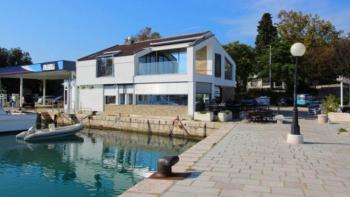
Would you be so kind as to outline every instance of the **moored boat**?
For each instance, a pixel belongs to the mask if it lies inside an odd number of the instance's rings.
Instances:
[[[29,142],[33,142],[58,139],[74,135],[78,132],[83,129],[83,124],[79,123],[73,125],[62,127],[56,128],[44,129],[38,130],[34,128],[33,127],[16,135],[17,140],[18,139],[22,139]]]
[[[27,130],[31,127],[34,127],[36,124],[37,114],[33,113],[8,113],[4,112],[2,108],[0,106],[0,133],[10,132],[23,131]]]

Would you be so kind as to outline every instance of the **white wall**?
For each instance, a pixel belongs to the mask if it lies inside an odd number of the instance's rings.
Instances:
[[[77,75],[77,84],[80,85],[104,84],[130,83],[133,83],[134,69],[134,56],[122,56],[120,57],[116,57],[113,59],[114,69],[114,75],[112,76],[100,77],[96,77],[96,60],[78,61],[76,65]]]
[[[183,95],[187,95],[188,93],[188,83],[152,83],[150,84],[136,84],[135,87],[135,94],[154,94],[165,95],[172,94]]]
[[[103,85],[93,85],[93,88],[87,87],[83,89],[80,85],[79,90],[79,108],[80,110],[99,111],[103,111],[104,101],[104,96]]]
[[[236,85],[236,65],[235,63],[230,56],[229,56],[215,37],[212,37],[198,44],[193,47],[194,51],[193,53],[194,59],[195,60],[195,52],[205,46],[209,47],[208,48],[208,55],[207,53],[208,61],[208,68],[209,72],[207,72],[211,75],[203,75],[194,73],[194,81],[199,82],[204,82],[213,83],[213,85],[224,86],[232,87]],[[216,78],[214,74],[214,61],[215,53],[220,54],[222,59],[221,60],[221,78]],[[232,72],[233,78],[232,80],[225,80],[224,76],[225,74],[225,58],[227,58],[233,66]]]

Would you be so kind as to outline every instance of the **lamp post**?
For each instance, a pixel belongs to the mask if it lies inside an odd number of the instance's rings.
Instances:
[[[300,127],[298,121],[298,117],[297,98],[297,71],[298,57],[299,57],[303,56],[306,50],[305,46],[301,43],[295,43],[291,46],[290,50],[291,54],[295,57],[296,60],[294,72],[294,82],[293,111],[293,120],[291,126],[291,132],[288,134],[287,139],[287,143],[292,144],[302,144],[304,140],[303,141],[303,136],[300,132]]]

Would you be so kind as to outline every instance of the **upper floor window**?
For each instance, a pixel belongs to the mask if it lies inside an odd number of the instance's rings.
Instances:
[[[232,71],[233,67],[232,64],[228,61],[229,60],[225,58],[225,79],[228,80],[232,80],[233,78],[233,72],[232,74],[233,69]]]
[[[96,77],[111,76],[113,76],[113,56],[101,56],[103,57],[98,57],[97,60]]]
[[[139,58],[139,63],[136,69],[136,74],[139,75],[163,74],[180,73],[186,73],[187,71],[187,56],[186,49],[182,49],[178,50],[155,51],[154,51]]]
[[[215,54],[215,77],[220,78],[221,78],[221,55],[219,54]]]
[[[197,74],[201,74],[206,75],[208,74],[207,59],[207,48],[206,46],[202,48],[196,51],[196,52],[195,69]]]

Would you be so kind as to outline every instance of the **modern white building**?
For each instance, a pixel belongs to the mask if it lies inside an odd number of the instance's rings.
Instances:
[[[107,106],[114,105],[149,105],[182,106],[187,108],[187,114],[192,116],[195,110],[196,101],[218,97],[224,100],[232,99],[236,82],[236,67],[235,63],[232,59],[225,51],[219,42],[211,32],[198,33],[136,42],[130,40],[125,44],[113,46],[79,59],[76,64],[76,83],[78,87],[78,110],[89,110],[104,111]]]

